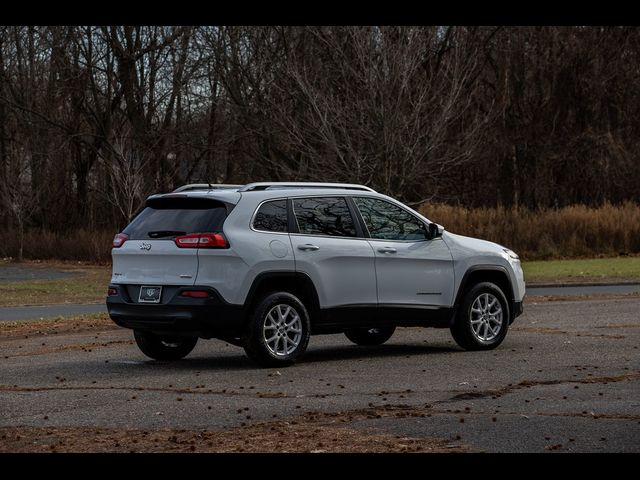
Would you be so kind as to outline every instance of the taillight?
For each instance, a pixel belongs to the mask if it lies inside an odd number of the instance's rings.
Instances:
[[[198,246],[200,235],[198,234],[191,234],[189,235],[178,236],[174,239],[176,246],[183,248],[198,248]]]
[[[176,245],[181,248],[229,248],[229,244],[223,234],[217,233],[195,233],[176,237],[175,240]]]
[[[110,296],[114,296],[118,294],[118,292],[117,288],[113,287],[110,287],[109,286],[107,295]]]
[[[118,248],[122,246],[128,238],[129,238],[127,234],[121,233],[117,233],[119,234],[116,234],[113,240],[113,246],[114,248]]]
[[[207,298],[211,295],[206,291],[188,290],[184,290],[180,295],[184,297],[197,298]]]

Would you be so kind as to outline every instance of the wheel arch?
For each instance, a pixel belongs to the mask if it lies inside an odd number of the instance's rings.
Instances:
[[[291,293],[300,299],[307,309],[312,323],[318,316],[320,312],[319,299],[316,288],[311,279],[308,275],[302,272],[278,271],[273,271],[269,272],[263,272],[256,276],[250,288],[245,301],[245,311],[250,312],[260,298],[271,292],[283,291]]]
[[[491,282],[498,286],[503,292],[509,304],[510,324],[515,318],[515,303],[514,294],[509,275],[505,267],[498,265],[477,265],[469,268],[464,274],[457,292],[454,305],[457,311],[465,293],[472,287],[477,284],[483,282]]]

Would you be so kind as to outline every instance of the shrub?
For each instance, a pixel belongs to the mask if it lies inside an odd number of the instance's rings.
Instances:
[[[111,259],[110,254],[114,231],[110,230],[91,230],[81,229],[63,233],[33,229],[25,231],[23,255],[25,259],[37,259],[74,260],[102,264],[109,263]],[[0,256],[5,257],[15,257],[18,250],[18,238],[12,231],[0,231]]]

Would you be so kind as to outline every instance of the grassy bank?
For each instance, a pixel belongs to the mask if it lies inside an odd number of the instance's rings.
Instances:
[[[526,282],[548,283],[597,282],[640,281],[640,257],[619,257],[614,258],[571,260],[537,261],[523,262]]]
[[[52,269],[72,273],[70,277],[48,280],[31,280],[0,283],[0,307],[5,306],[36,305],[71,303],[75,304],[86,303],[98,303],[104,301],[111,273],[110,266],[79,265],[57,262],[45,262],[37,264],[25,261],[24,265],[34,268]],[[1,267],[6,262],[0,262]]]

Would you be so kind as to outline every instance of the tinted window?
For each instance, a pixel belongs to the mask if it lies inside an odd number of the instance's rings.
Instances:
[[[369,231],[371,238],[391,240],[424,240],[427,236],[427,232],[424,223],[408,212],[388,202],[381,200],[372,198],[356,197],[354,200],[362,216]]]
[[[288,225],[287,204],[286,200],[277,200],[263,203],[260,207],[254,219],[253,226],[256,230],[259,230],[273,232],[288,232]]]
[[[320,197],[314,198],[293,199],[293,206],[300,233],[339,236],[348,236],[352,237],[356,236],[355,226],[346,202],[344,198],[336,197]]]
[[[147,201],[147,207],[122,231],[132,239],[170,239],[176,236],[193,233],[222,231],[222,226],[227,215],[226,207],[220,202],[204,199],[182,198],[180,199],[159,199]]]

